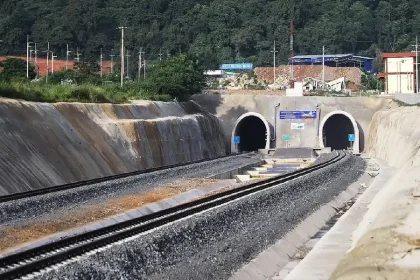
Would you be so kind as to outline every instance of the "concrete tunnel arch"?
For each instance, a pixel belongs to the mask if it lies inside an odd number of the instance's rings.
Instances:
[[[319,129],[319,144],[321,148],[330,147],[334,150],[339,150],[347,148],[349,146],[348,139],[348,134],[351,133],[355,134],[355,141],[353,145],[353,151],[356,155],[360,153],[360,133],[356,119],[352,115],[347,112],[343,111],[333,111],[325,116],[322,120]],[[345,143],[348,146],[344,147]]]
[[[238,118],[233,129],[231,139],[231,149],[232,153],[246,151],[255,151],[259,149],[269,149],[270,147],[271,132],[269,124],[262,114],[253,112],[249,112],[244,114]],[[235,145],[234,140],[236,135],[241,137],[241,142],[239,145]]]

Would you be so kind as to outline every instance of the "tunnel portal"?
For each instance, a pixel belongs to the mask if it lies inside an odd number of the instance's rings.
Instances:
[[[325,147],[331,147],[332,150],[342,150],[347,149],[351,147],[351,143],[350,143],[348,138],[349,134],[356,134],[355,127],[352,121],[349,117],[344,114],[334,114],[327,118],[323,127],[322,131],[323,143]]]
[[[237,145],[233,142],[233,150],[240,152],[247,152],[256,151],[260,149],[268,149],[270,136],[269,126],[267,122],[264,117],[258,114],[254,113],[248,113],[239,118],[235,127],[232,139],[234,141],[235,136],[240,136],[240,143]]]

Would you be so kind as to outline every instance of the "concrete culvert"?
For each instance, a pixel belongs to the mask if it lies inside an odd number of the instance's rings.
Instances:
[[[354,153],[359,153],[360,148],[359,147],[359,130],[356,121],[349,113],[342,111],[336,111],[327,115],[323,120],[320,127],[320,135],[322,135],[321,142],[321,147],[331,147],[332,150],[342,150],[347,149],[351,147],[351,143],[349,141],[349,134],[355,134],[355,141],[353,145],[353,149]]]
[[[270,135],[270,129],[268,123],[263,116],[257,113],[247,113],[240,117],[237,121],[234,130],[232,134],[232,151],[235,152],[256,151],[260,149],[269,149],[270,141],[269,143]],[[240,142],[237,146],[234,141],[236,136],[240,136]]]

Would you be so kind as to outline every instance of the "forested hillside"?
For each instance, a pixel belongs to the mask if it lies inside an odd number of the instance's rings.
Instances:
[[[411,50],[415,40],[415,36],[420,33],[420,0],[390,0],[386,1],[372,0],[353,1],[349,0],[222,0],[2,0],[0,7],[0,54],[25,54],[26,33],[31,35],[31,41],[39,42],[39,48],[45,50],[47,40],[58,55],[64,56],[67,42],[73,50],[80,46],[84,56],[99,56],[99,48],[103,48],[107,60],[112,49],[115,54],[119,54],[119,32],[116,28],[120,25],[128,26],[126,34],[127,48],[133,56],[137,56],[140,47],[144,47],[148,59],[157,59],[161,49],[164,55],[190,52],[196,54],[209,66],[223,62],[240,61],[252,61],[259,66],[272,64],[271,48],[275,39],[278,43],[279,52],[278,56],[279,62],[287,61],[289,50],[289,21],[294,18],[296,31],[295,42],[295,50],[296,54],[320,53],[324,44],[329,53],[345,53],[350,52],[362,55],[375,56],[378,51],[394,51]]]

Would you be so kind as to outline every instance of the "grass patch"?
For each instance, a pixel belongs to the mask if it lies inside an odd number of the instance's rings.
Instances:
[[[109,85],[99,86],[91,84],[76,85],[67,85],[47,84],[40,82],[28,82],[20,81],[0,81],[0,96],[3,97],[39,102],[72,102],[107,103],[127,103],[129,100],[138,99],[160,101],[167,101],[171,100],[170,95],[161,95],[146,91],[138,84],[127,84],[122,88],[118,85],[113,84]]]

